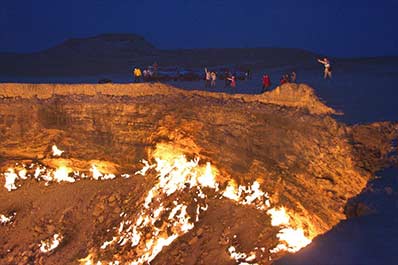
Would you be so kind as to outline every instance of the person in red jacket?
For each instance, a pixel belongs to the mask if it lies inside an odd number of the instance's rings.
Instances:
[[[282,76],[280,80],[280,85],[282,85],[286,83],[287,83],[286,77],[284,76]]]
[[[262,83],[262,92],[263,92],[267,91],[271,84],[270,78],[268,74],[264,74],[263,76]]]
[[[236,86],[236,77],[237,76],[233,75],[232,76],[227,78],[230,82],[230,84],[231,88],[235,88]]]

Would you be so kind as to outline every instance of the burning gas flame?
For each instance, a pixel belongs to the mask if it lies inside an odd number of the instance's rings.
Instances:
[[[198,177],[198,181],[201,186],[203,187],[207,187],[212,188],[217,190],[218,188],[218,183],[216,183],[213,172],[210,162],[207,162],[206,165],[205,173],[202,175]]]
[[[238,252],[234,246],[230,246],[228,249],[228,253],[229,252],[231,258],[235,260],[237,264],[238,263],[244,265],[258,265],[258,263],[248,263],[253,261],[256,259],[256,255],[254,252],[248,253],[250,254],[242,253]]]
[[[8,216],[1,214],[0,215],[0,224],[4,225],[12,223],[15,218],[16,214],[15,211],[14,213]]]
[[[17,189],[15,182],[18,178],[18,176],[15,172],[13,168],[9,168],[4,174],[5,179],[5,183],[4,187],[9,191],[11,191]]]
[[[27,178],[27,171],[24,167],[23,169],[21,169],[18,173],[19,178],[23,179],[21,180],[26,180]]]
[[[60,166],[62,167],[57,168],[54,173],[54,179],[58,182],[63,182],[61,181],[68,182],[75,182],[75,179],[73,177],[69,177],[69,175],[68,168],[64,166]]]
[[[103,176],[103,174],[99,171],[95,165],[91,165],[93,166],[91,167],[90,172],[92,172],[92,175],[93,179],[98,180],[102,178]]]
[[[50,238],[46,240],[42,241],[41,242],[40,247],[40,251],[43,253],[48,253],[52,251],[58,247],[63,238],[63,236],[59,234],[55,234]]]
[[[270,250],[270,253],[276,253],[281,251],[296,252],[311,243],[311,240],[305,236],[302,228],[295,228],[291,227],[290,222],[290,217],[287,213],[286,209],[283,207],[279,208],[272,208],[266,212],[271,216],[271,226],[278,226],[282,229],[278,232],[277,237],[281,242],[274,248]]]
[[[115,179],[117,176],[111,173],[103,173],[99,170],[95,164],[92,164],[91,168],[87,171],[91,171],[91,175],[86,175],[86,173],[77,171],[65,165],[65,161],[62,161],[57,163],[60,165],[55,169],[46,167],[45,165],[33,163],[25,165],[25,164],[22,165],[16,164],[14,169],[11,167],[7,169],[7,171],[1,174],[5,177],[5,182],[4,187],[9,191],[15,190],[23,184],[20,182],[18,184],[15,182],[20,181],[24,181],[30,178],[33,178],[38,181],[46,181],[46,186],[53,182],[67,182],[72,183],[76,181],[81,179],[90,178],[96,180],[108,180]],[[128,174],[121,174],[120,177],[124,178],[128,178],[131,176]]]
[[[271,253],[276,253],[282,251],[286,251],[291,252],[293,253],[298,251],[302,248],[306,246],[311,243],[311,240],[304,235],[304,231],[300,228],[296,229],[290,228],[292,227],[288,227],[286,228],[282,228],[277,235],[277,236],[282,243],[278,244],[274,249],[270,250]]]
[[[126,215],[126,219],[120,223],[116,234],[111,241],[107,241],[102,244],[101,249],[106,250],[111,246],[116,244],[120,247],[127,246],[133,247],[137,255],[135,259],[129,262],[132,264],[143,264],[151,262],[161,251],[164,247],[169,245],[177,238],[194,228],[194,223],[198,221],[201,211],[205,211],[207,207],[203,199],[203,194],[202,187],[217,188],[217,183],[210,163],[206,163],[206,167],[199,165],[199,159],[187,160],[186,156],[173,156],[173,161],[163,160],[156,157],[155,164],[151,165],[146,161],[144,161],[144,168],[135,174],[145,175],[152,168],[156,174],[156,181],[154,185],[148,192],[144,200],[142,207],[137,215]],[[166,198],[173,198],[183,191],[190,192],[190,190],[194,191],[195,197],[194,201],[197,205],[196,218],[192,217],[187,213],[188,206],[185,202],[178,199],[174,200],[170,204],[162,205]],[[91,255],[83,260],[85,262],[95,255]]]
[[[286,211],[284,207],[280,207],[282,208],[273,208],[267,211],[267,214],[270,215],[271,219],[271,225],[273,226],[277,226],[288,225],[290,220],[290,218]]]
[[[64,151],[63,151],[59,149],[58,148],[55,144],[52,146],[52,154],[54,157],[58,157],[61,156]]]
[[[237,202],[243,205],[254,205],[256,209],[263,211],[270,207],[269,195],[265,192],[261,191],[259,182],[255,180],[251,186],[245,186],[241,185],[238,187],[234,180],[230,180],[225,190],[222,194],[222,196],[228,198]]]
[[[161,252],[164,247],[169,245],[176,239],[194,228],[195,223],[199,221],[201,214],[208,209],[206,192],[210,189],[218,192],[220,198],[226,198],[234,201],[238,204],[254,208],[270,216],[272,225],[280,228],[277,237],[280,243],[268,252],[272,254],[282,251],[295,252],[311,242],[301,227],[292,225],[299,223],[292,219],[295,214],[283,207],[272,207],[269,195],[261,189],[260,181],[254,181],[250,186],[238,185],[232,178],[224,190],[219,191],[219,184],[216,179],[218,172],[208,161],[205,165],[199,163],[199,157],[189,161],[184,155],[173,152],[164,145],[158,153],[159,157],[152,159],[153,163],[143,160],[144,167],[135,173],[148,179],[148,183],[154,183],[144,197],[141,208],[135,209],[130,213],[123,213],[121,222],[118,226],[112,239],[104,242],[96,253],[90,253],[86,258],[79,260],[83,264],[101,264],[96,254],[106,252],[106,256],[115,258],[106,264],[120,264],[120,256],[116,253],[112,253],[112,246],[120,250],[127,246],[134,249],[134,257],[130,257],[130,264],[142,264],[149,263]],[[91,164],[90,174],[81,173],[62,165],[55,169],[48,168],[40,164],[25,165],[14,168],[10,168],[3,174],[5,178],[5,188],[9,191],[17,189],[15,182],[33,177],[37,180],[46,180],[46,185],[54,181],[59,182],[64,181],[72,183],[81,178],[89,178],[95,180],[107,180],[116,178],[115,174],[104,174],[98,161]],[[232,245],[228,250],[232,259],[248,264],[256,259],[255,250],[247,254],[238,252]],[[57,247],[62,239],[61,235],[57,234],[41,244],[42,251],[50,252]],[[191,194],[190,199],[183,199],[182,192]],[[63,152],[54,145],[58,153],[52,154],[55,156]],[[129,178],[131,174],[121,174],[120,177]],[[195,209],[193,213],[188,213],[188,207]]]

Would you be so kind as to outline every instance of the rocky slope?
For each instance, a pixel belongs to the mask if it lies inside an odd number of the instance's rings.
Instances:
[[[0,227],[1,235],[0,260],[2,264],[77,264],[78,260],[107,261],[147,261],[153,258],[152,264],[235,264],[241,262],[268,264],[286,254],[286,250],[274,251],[281,242],[277,236],[284,228],[300,229],[308,240],[329,230],[344,218],[344,208],[348,200],[360,193],[374,172],[393,162],[392,141],[397,138],[397,126],[389,123],[349,127],[336,121],[329,115],[335,112],[318,100],[311,89],[304,85],[287,85],[259,96],[218,94],[205,92],[187,92],[159,84],[149,85],[55,85],[1,84],[0,89],[0,168],[3,173],[1,184],[10,173],[9,167],[20,175],[17,179],[17,189],[9,192],[4,188],[0,190],[0,213],[13,219]],[[45,180],[44,171],[65,167],[64,179],[76,182],[68,183]],[[196,181],[183,181],[177,190],[167,191],[161,180],[176,181],[186,173]],[[290,219],[282,225],[274,224],[275,218],[271,210],[278,211],[283,206]],[[48,251],[40,249],[55,233],[62,236],[60,245]],[[142,167],[141,158],[154,165],[140,175],[133,175]],[[200,175],[209,177],[210,171],[218,186],[202,183]],[[166,174],[158,172],[172,161],[179,161]],[[50,149],[55,144],[65,153],[56,158]],[[196,157],[201,159],[190,164],[177,159],[183,153],[188,161]],[[153,246],[161,240],[170,240],[160,250]],[[44,170],[38,178],[33,177],[38,164]],[[93,164],[102,172],[102,177],[96,177]],[[103,180],[105,174],[113,174],[117,177]],[[240,185],[243,193],[232,192]],[[176,172],[182,164],[188,167]],[[235,252],[247,254],[239,256]]]

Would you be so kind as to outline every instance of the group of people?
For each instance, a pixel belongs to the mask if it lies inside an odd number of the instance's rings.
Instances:
[[[210,72],[206,67],[205,70],[205,88],[215,88],[216,84],[217,75],[216,72],[212,71]]]
[[[280,85],[282,85],[286,83],[295,83],[297,79],[297,75],[295,71],[293,71],[290,75],[288,74],[284,74],[280,79]]]
[[[139,67],[135,67],[132,72],[134,78],[134,82],[137,83],[144,81],[145,82],[149,81],[154,78],[156,78],[158,70],[158,64],[155,62],[152,66],[148,66],[148,68],[143,70],[142,71]]]
[[[134,82],[148,81],[155,77],[158,69],[157,63],[153,63],[155,64],[142,71],[137,67],[133,69]],[[216,88],[217,73],[214,71],[210,71],[205,67],[205,88]],[[317,59],[318,62],[324,65],[324,79],[332,78],[332,71],[331,64],[328,58],[324,57],[326,58],[321,59]],[[236,88],[237,82],[237,76],[226,70],[224,78],[225,80],[225,88],[227,87]],[[280,79],[280,85],[287,83],[295,83],[297,79],[297,75],[295,71],[294,71],[289,74],[284,74]],[[268,74],[264,74],[262,78],[262,92],[269,90],[271,83],[270,77]],[[251,70],[246,70],[244,79],[251,80]]]
[[[280,80],[280,85],[287,83],[295,83],[297,79],[297,75],[295,71],[293,71],[290,75],[288,74],[283,74]],[[268,91],[271,84],[270,76],[268,74],[264,74],[262,78],[262,92]]]
[[[205,88],[214,88],[216,84],[216,74],[213,70],[211,73],[206,67],[205,69]],[[332,78],[332,70],[331,65],[329,59],[325,57],[322,59],[318,59],[318,62],[324,65],[324,79]],[[295,71],[294,71],[289,74],[284,74],[281,76],[279,84],[282,85],[286,83],[296,83],[297,79],[297,75]],[[228,70],[225,74],[225,87],[229,87],[234,88],[236,87],[236,75],[231,74]],[[269,90],[271,83],[270,77],[268,74],[264,74],[262,78],[262,92]],[[245,74],[247,80],[251,79],[251,74],[249,69]]]
[[[331,64],[328,58],[324,57],[326,58],[316,60],[320,63],[324,65],[324,79],[328,79],[327,78],[331,79],[332,77],[332,71]],[[292,71],[290,75],[288,74],[284,74],[280,79],[280,85],[282,85],[286,83],[296,83],[297,77],[296,71]],[[267,90],[268,90],[271,85],[271,83],[270,78],[268,74],[264,74],[262,80],[262,90],[263,92]]]
[[[206,67],[205,69],[205,88],[214,88],[216,87],[217,73],[214,71],[209,71]],[[224,78],[225,82],[225,88],[228,87],[235,88],[236,86],[236,81],[237,79],[236,74],[232,74],[231,72],[227,71],[226,70]],[[248,77],[247,73],[247,71],[245,75],[246,76]]]

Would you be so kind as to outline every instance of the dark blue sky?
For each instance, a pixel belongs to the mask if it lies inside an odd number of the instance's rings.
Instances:
[[[250,47],[289,47],[302,48],[331,56],[365,56],[398,55],[398,36],[396,28],[398,27],[398,0],[365,0],[359,1],[325,0],[287,0],[283,1],[265,0],[202,0],[198,1],[180,0],[67,0],[3,0],[0,7],[0,51],[15,52],[26,52],[42,50],[59,43],[69,38],[87,37],[102,33],[139,33],[159,48]]]

